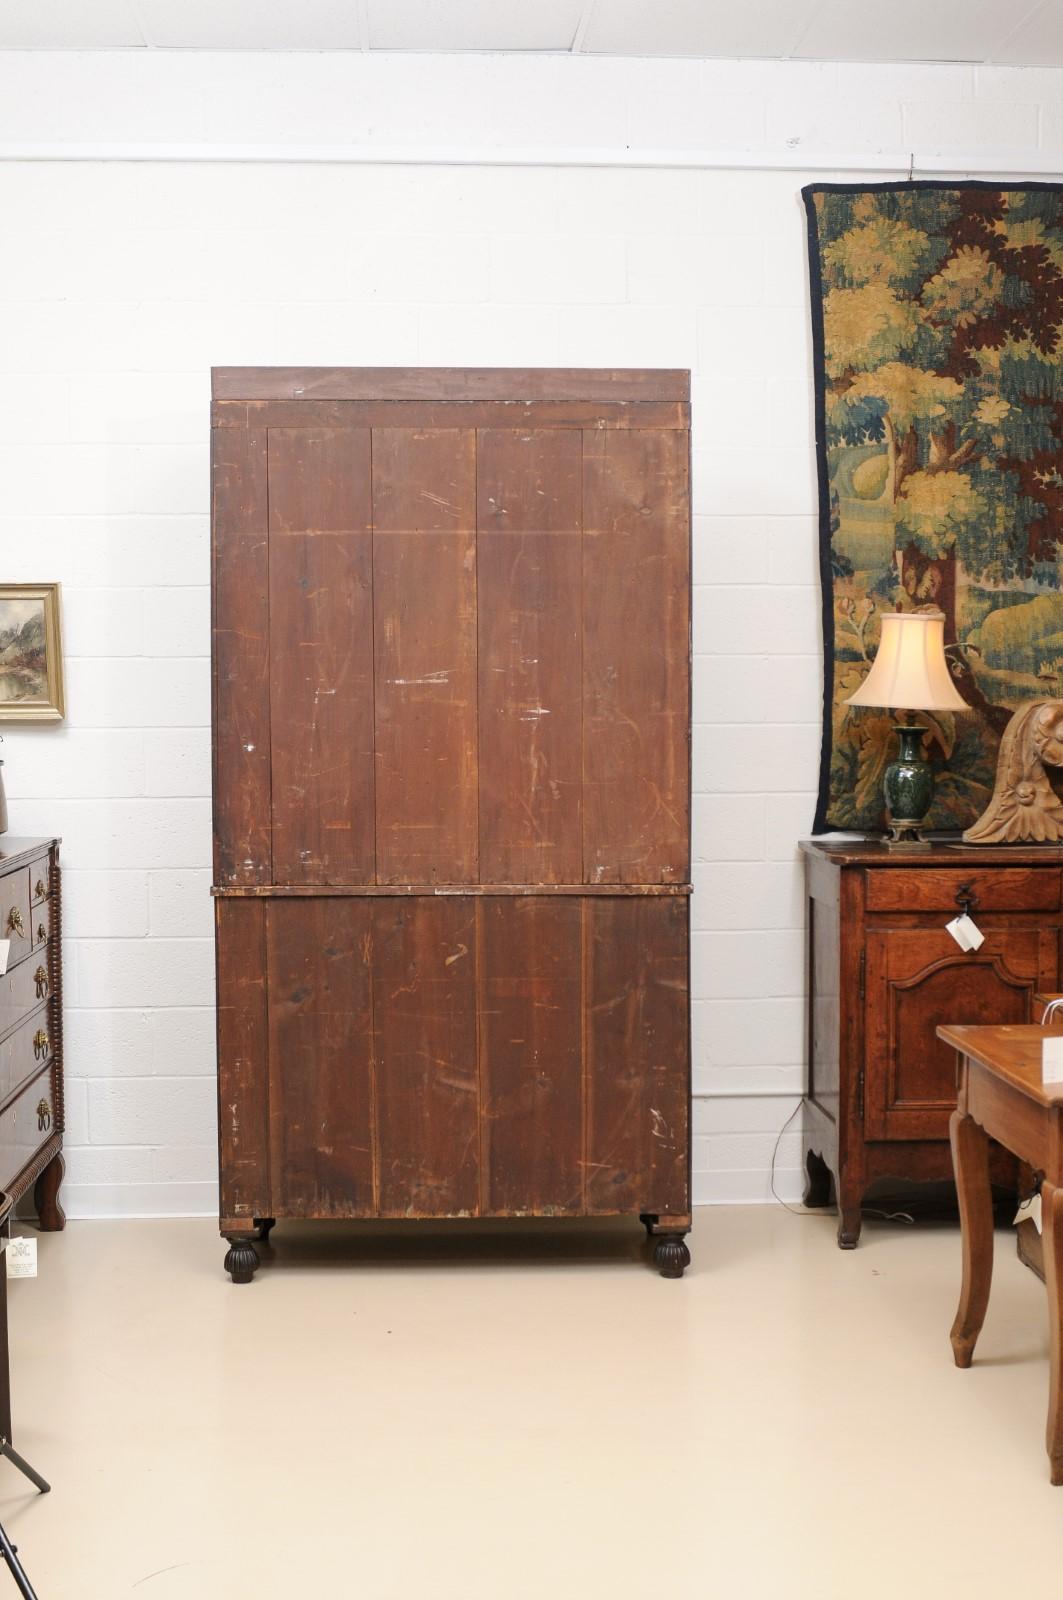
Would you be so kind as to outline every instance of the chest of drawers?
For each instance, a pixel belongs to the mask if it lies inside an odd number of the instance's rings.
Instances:
[[[952,1180],[948,1122],[956,1103],[955,1053],[935,1035],[939,1024],[1000,1024],[1033,1022],[1038,994],[1060,987],[1063,928],[1063,850],[1051,846],[983,848],[944,843],[918,854],[891,853],[879,842],[814,842],[804,844],[808,901],[809,1016],[809,1084],[806,1123],[807,1204],[838,1203],[840,1246],[851,1249],[860,1235],[862,1198],[877,1179]],[[985,937],[978,951],[961,951],[945,925],[966,908]],[[1000,1183],[1015,1183],[1014,1160],[994,1147],[993,1175]]]
[[[57,839],[18,838],[0,835],[0,937],[8,941],[8,968],[0,978],[0,1188],[18,1199],[32,1186],[40,1227],[48,1231],[62,1229],[65,1219],[58,1198],[64,1167],[62,1153],[63,1112],[60,871]]]

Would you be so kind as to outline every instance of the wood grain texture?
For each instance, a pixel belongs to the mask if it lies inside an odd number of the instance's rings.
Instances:
[[[270,678],[273,859],[275,877],[289,882],[357,884],[375,877],[374,725],[373,702],[373,553],[370,526],[370,446],[368,433],[270,432],[269,455],[270,529]]]
[[[491,1214],[579,1214],[583,1206],[581,943],[581,909],[578,901],[484,900],[479,903],[481,993],[480,1066],[484,1112],[482,1147],[484,1212]]]
[[[580,590],[580,539],[577,533],[482,535],[478,551],[479,634],[479,856],[481,880],[530,883],[579,883],[582,877],[582,742]]]
[[[962,953],[944,928],[869,929],[867,936],[866,986],[879,1022],[868,1034],[865,1127],[868,1137],[895,1139],[947,1138],[949,1117],[955,1105],[955,1053],[934,1036],[936,1025],[954,1019],[973,1024],[1024,1023],[1030,1019],[1035,991],[1057,962],[1058,935],[1031,928],[985,928],[985,942],[977,952]]]
[[[272,874],[270,822],[269,605],[267,522],[267,455],[265,431],[215,430],[212,436],[212,568],[213,652],[212,672],[214,875],[219,883],[269,882]]]
[[[557,532],[572,534],[582,527],[582,432],[575,430],[542,431],[529,428],[482,428],[477,433],[477,527],[480,533]]]
[[[1006,868],[995,866],[987,869],[973,868],[946,869],[938,867],[890,872],[870,871],[867,875],[867,903],[869,911],[957,911],[965,902],[973,914],[1002,910],[1034,910],[1057,911],[1060,907],[1061,875],[1058,868],[1048,867],[1038,870],[1025,866]]]
[[[661,897],[588,900],[584,902],[586,1054],[586,1208],[589,1213],[626,1212],[680,1215],[689,1211],[688,1113],[689,1089],[687,906],[683,901]]]
[[[690,397],[690,373],[682,369],[437,368],[369,368],[220,367],[212,369],[212,393],[214,400],[291,399],[485,400],[496,401],[573,398],[581,401],[602,398],[687,401]]]
[[[369,1215],[377,1210],[374,1151],[372,1016],[370,973],[372,959],[371,902],[358,896],[345,899],[274,902],[268,906],[267,939],[269,1002],[269,1093],[273,1204],[256,1215],[316,1217]]]
[[[377,878],[382,882],[458,883],[476,881],[478,860],[475,479],[475,434],[470,430],[375,430],[373,434],[376,788]]]
[[[216,902],[218,1109],[221,1190],[219,1207],[223,1218],[242,1219],[271,1213],[265,927],[267,911],[262,901]]]
[[[584,716],[584,875],[587,881],[685,881],[689,875],[689,786],[690,616],[688,443],[685,433],[604,432],[584,436],[583,506]]]
[[[597,429],[656,428],[690,430],[690,405],[680,401],[545,400],[497,402],[485,401],[291,400],[275,399],[256,401],[216,401],[212,406],[212,424],[217,427],[284,427],[449,429],[508,426],[513,427]]]
[[[411,902],[381,900],[374,903],[372,979],[377,1088],[380,1212],[385,1216],[472,1216],[478,1212],[478,1104],[475,908],[467,899],[421,899]]]

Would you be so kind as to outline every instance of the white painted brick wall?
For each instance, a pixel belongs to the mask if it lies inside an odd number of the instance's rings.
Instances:
[[[0,208],[9,247],[1,254],[0,577],[64,583],[69,718],[62,729],[7,729],[3,749],[14,831],[63,834],[66,871],[70,1213],[210,1211],[215,1191],[209,781],[208,369],[213,363],[689,365],[694,375],[695,653],[693,988],[696,1198],[765,1200],[772,1149],[804,1083],[803,908],[795,842],[810,826],[819,754],[820,639],[810,362],[801,184],[813,178],[880,176],[915,165],[964,172],[1049,172],[1063,158],[1063,72],[1012,69],[499,57],[246,56],[159,52],[0,54]],[[777,1187],[798,1193],[799,1124],[779,1144]],[[84,154],[109,143],[140,161],[11,160],[14,154]],[[219,160],[146,160],[170,146]]]

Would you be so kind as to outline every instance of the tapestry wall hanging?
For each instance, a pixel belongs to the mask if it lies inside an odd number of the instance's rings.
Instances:
[[[934,606],[944,611],[947,660],[968,712],[918,714],[937,779],[930,827],[962,830],[983,812],[993,792],[999,740],[1013,712],[1028,701],[1063,696],[1063,185],[917,182],[870,185],[813,185],[803,190],[808,219],[815,371],[825,672],[823,757],[814,831],[882,827],[882,772],[893,754],[892,713],[844,705],[870,667],[883,611]]]

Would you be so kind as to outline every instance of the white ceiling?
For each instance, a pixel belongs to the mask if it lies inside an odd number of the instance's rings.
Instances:
[[[77,49],[138,48],[277,50],[539,51],[638,56],[798,58],[873,61],[955,61],[1063,66],[1063,0],[891,0],[887,6],[864,0],[4,0],[0,8],[0,48]]]

